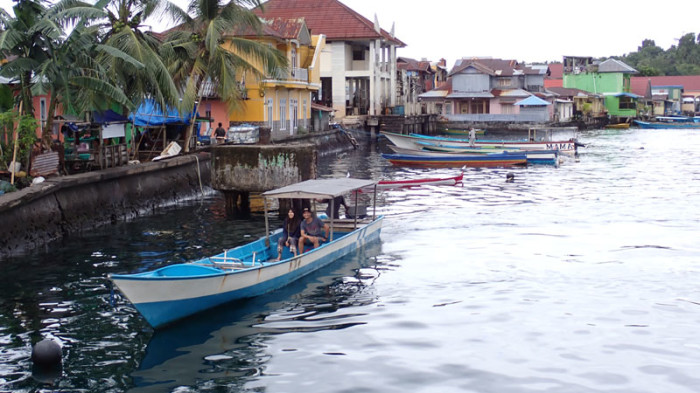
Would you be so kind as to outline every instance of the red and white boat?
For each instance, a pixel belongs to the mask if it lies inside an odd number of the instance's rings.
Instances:
[[[388,189],[409,188],[430,185],[447,185],[451,186],[462,185],[463,177],[463,173],[458,174],[460,175],[450,177],[434,178],[409,179],[405,180],[382,180],[377,183],[377,188],[385,190]]]

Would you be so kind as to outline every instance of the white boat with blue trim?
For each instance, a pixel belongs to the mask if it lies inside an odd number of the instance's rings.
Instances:
[[[210,308],[238,299],[257,296],[284,286],[332,262],[366,244],[379,238],[383,216],[376,216],[376,209],[369,219],[328,219],[330,230],[329,241],[312,250],[294,256],[285,247],[281,260],[277,261],[277,239],[282,236],[281,229],[270,233],[268,218],[268,199],[331,199],[341,195],[374,189],[375,203],[377,182],[370,180],[343,178],[310,180],[263,193],[265,210],[266,236],[247,244],[227,250],[220,254],[181,264],[171,265],[147,272],[128,274],[112,274],[109,278],[153,328],[158,328]]]

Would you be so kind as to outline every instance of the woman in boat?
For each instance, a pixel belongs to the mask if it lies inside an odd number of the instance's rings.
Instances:
[[[295,256],[297,256],[297,243],[301,235],[300,230],[301,219],[296,214],[294,210],[290,208],[287,217],[285,217],[283,224],[283,235],[278,240],[278,249],[277,247],[278,254],[277,261],[281,260],[283,247],[289,247],[291,253]]]

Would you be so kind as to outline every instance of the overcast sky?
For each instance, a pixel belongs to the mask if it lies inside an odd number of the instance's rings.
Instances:
[[[581,2],[504,0],[494,1],[444,0],[340,0],[346,5],[372,21],[376,14],[381,27],[390,32],[393,23],[396,36],[408,46],[398,50],[398,55],[417,59],[426,58],[432,62],[445,57],[449,68],[460,57],[491,57],[531,62],[560,61],[564,55],[603,57],[626,54],[637,50],[644,39],[653,39],[662,49],[667,49],[686,33],[700,33],[700,6],[698,0],[675,0],[667,6],[640,1],[602,0],[586,0]],[[161,30],[168,26],[152,21],[154,30]],[[11,0],[0,0],[0,6],[7,8],[12,5]],[[180,6],[187,4],[187,0],[173,0]]]

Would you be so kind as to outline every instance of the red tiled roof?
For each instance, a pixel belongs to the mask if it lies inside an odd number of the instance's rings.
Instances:
[[[282,39],[297,39],[302,31],[304,24],[304,19],[302,18],[289,19],[279,18],[271,18],[262,20],[262,31],[258,33],[251,26],[239,27],[233,33],[234,36],[249,37],[265,36],[281,38]]]
[[[374,28],[374,23],[337,0],[270,0],[262,4],[261,9],[254,10],[257,15],[263,18],[298,18],[303,17],[312,34],[325,34],[328,40],[369,39],[383,38],[393,42],[402,48],[405,44],[381,28],[378,34]]]
[[[692,92],[700,92],[700,75],[694,75],[690,76],[673,76],[631,77],[630,86],[631,92],[641,96],[645,96],[647,92],[647,87],[649,83],[653,86],[670,86],[679,85],[683,87],[685,93]]]
[[[430,65],[430,62],[426,61],[417,61],[417,60],[405,57],[399,57],[397,60],[397,67],[400,69],[404,69],[410,71],[420,71],[424,72],[435,73],[434,72]]]

